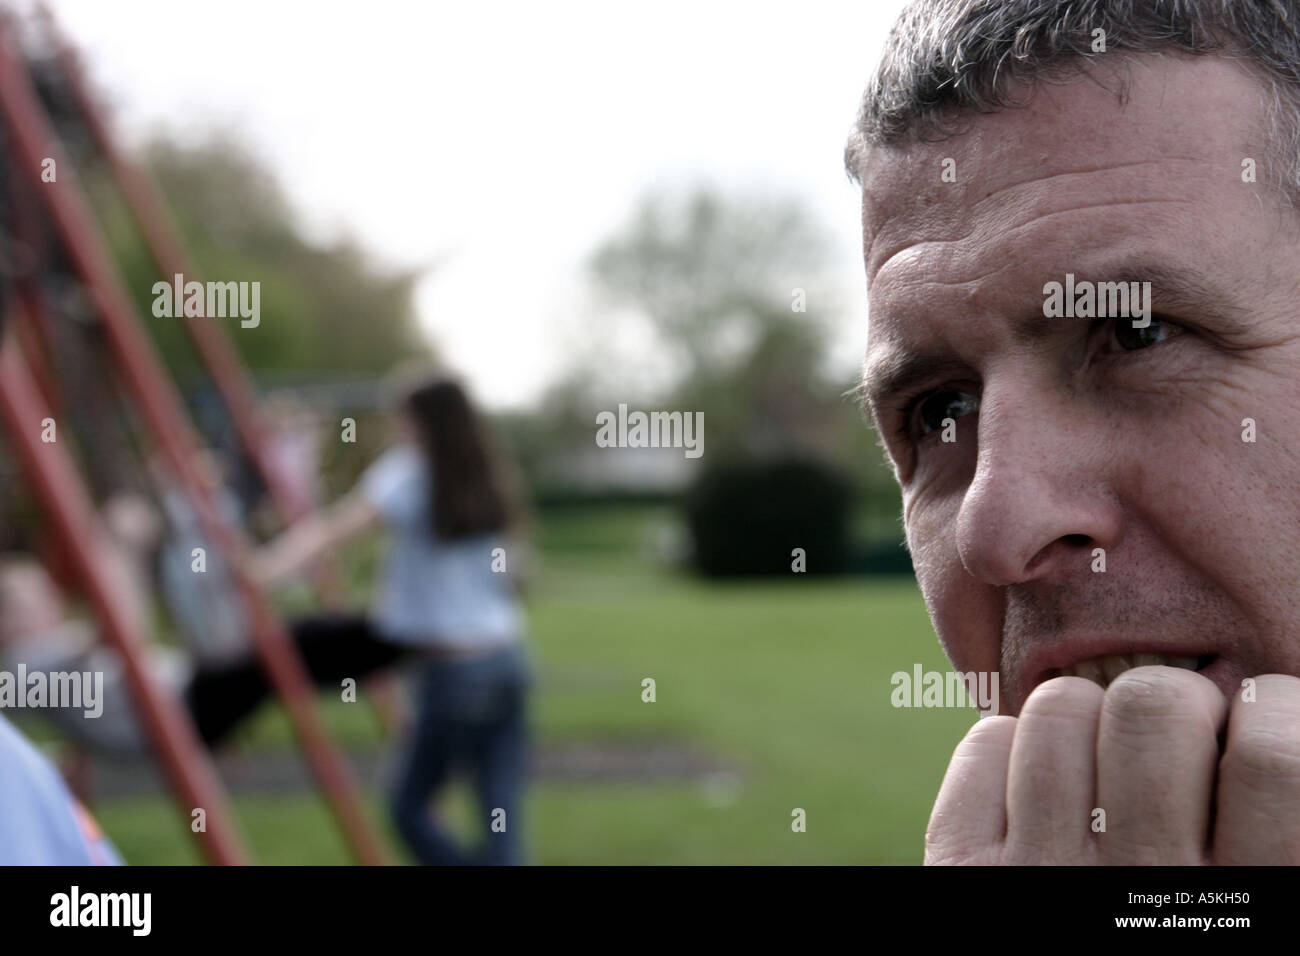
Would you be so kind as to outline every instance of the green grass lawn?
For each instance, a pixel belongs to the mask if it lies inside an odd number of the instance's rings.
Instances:
[[[545,743],[645,741],[676,743],[713,757],[735,775],[668,782],[540,783],[530,793],[527,821],[533,860],[545,864],[618,863],[919,863],[927,815],[952,748],[974,718],[974,711],[893,709],[889,675],[917,664],[940,671],[946,668],[915,585],[908,579],[819,580],[792,574],[788,580],[715,586],[651,566],[637,544],[662,512],[643,508],[602,515],[564,513],[537,528],[543,562],[530,602],[530,619],[540,672],[535,704],[536,738]],[[322,801],[313,794],[299,797],[240,797],[235,801],[240,822],[263,863],[343,863],[349,861]],[[141,863],[194,862],[185,821],[166,799],[101,802],[94,810],[129,862]],[[355,748],[381,745],[373,716],[363,707],[325,701],[325,715],[340,738]],[[270,708],[242,737],[245,748],[276,750],[292,743],[283,715]],[[444,812],[463,825],[469,814],[468,794],[459,788],[449,795]],[[792,810],[806,810],[807,832],[791,832]],[[642,702],[642,679],[655,680],[657,701]],[[380,793],[371,789],[376,819],[382,822]]]

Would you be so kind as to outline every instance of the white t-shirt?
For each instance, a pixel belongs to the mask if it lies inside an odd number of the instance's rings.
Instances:
[[[392,534],[372,612],[377,628],[389,639],[404,643],[464,649],[506,646],[521,638],[522,618],[507,572],[493,570],[496,548],[507,548],[505,537],[493,533],[449,542],[435,537],[431,523],[430,481],[420,450],[408,444],[397,444],[389,449],[363,473],[359,485],[362,494],[377,510]]]

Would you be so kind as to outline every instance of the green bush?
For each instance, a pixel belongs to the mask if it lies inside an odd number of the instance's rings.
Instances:
[[[712,577],[788,575],[796,569],[797,549],[802,549],[806,574],[839,574],[849,570],[850,556],[849,534],[853,496],[851,482],[834,467],[811,459],[787,458],[768,462],[733,462],[707,471],[687,496],[686,512],[693,545],[693,564],[700,573]]]

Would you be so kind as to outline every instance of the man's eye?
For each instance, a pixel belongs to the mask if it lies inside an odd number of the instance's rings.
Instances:
[[[1134,320],[1130,318],[1118,318],[1113,321],[1109,343],[1113,350],[1128,352],[1140,350],[1159,343],[1183,331],[1181,327],[1151,315],[1145,327],[1134,326]]]
[[[950,418],[956,420],[977,410],[979,406],[979,399],[972,394],[957,390],[948,389],[935,392],[922,399],[915,408],[916,427],[919,434],[927,434],[942,428],[944,420]]]

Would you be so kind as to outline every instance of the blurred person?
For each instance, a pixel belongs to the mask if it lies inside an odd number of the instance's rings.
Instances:
[[[122,862],[116,850],[50,763],[4,716],[0,713],[0,865],[116,865]],[[0,269],[0,345],[3,341],[10,303],[10,290]],[[0,241],[8,241],[8,231],[0,226]],[[0,169],[0,179],[9,170]]]
[[[56,769],[0,714],[0,865],[100,865],[121,863],[115,849],[67,787]],[[0,568],[0,643],[5,669],[13,673],[16,659],[26,659],[26,654],[11,655],[10,635],[26,631],[39,632],[44,639],[33,650],[37,670],[47,658],[63,661],[70,642],[85,650],[75,633],[61,633],[55,586],[39,565],[5,562]],[[71,724],[90,726],[109,739],[121,732],[121,721],[87,719],[81,710],[44,707],[33,712],[66,728]],[[78,662],[77,671],[91,670],[105,661]],[[16,687],[17,693],[24,693],[27,687]],[[106,700],[101,687],[100,704]]]
[[[267,431],[266,455],[285,483],[294,499],[315,506],[320,496],[321,432],[317,418],[303,403],[290,395],[282,395],[266,401],[264,415]]]
[[[1001,675],[1001,708],[975,724],[955,751],[934,807],[924,851],[927,863],[1194,864],[1300,864],[1300,494],[1300,217],[1300,3],[1172,2],[917,0],[900,17],[865,95],[845,159],[862,188],[863,253],[870,309],[862,392],[902,489],[904,529],[915,572],[940,641],[957,672]],[[1081,280],[1065,311],[1056,306],[1076,277]],[[1120,286],[1146,301],[1125,308]],[[1110,826],[1096,829],[1095,808],[1105,808]]]
[[[124,666],[116,650],[101,641],[94,623],[72,615],[65,597],[43,566],[30,556],[11,553],[0,560],[0,660],[7,672],[43,676],[48,687],[57,674],[96,674],[103,680],[94,717],[86,714],[80,706],[45,706],[31,713],[48,721],[70,740],[94,752],[115,757],[145,755],[149,747],[149,739],[136,717]],[[148,647],[144,658],[152,678],[165,690],[180,696],[194,672],[185,652],[155,645]],[[132,622],[139,628],[141,620]]]
[[[102,756],[139,758],[150,754],[152,742],[137,716],[123,663],[116,649],[101,640],[95,622],[74,615],[64,594],[42,565],[29,555],[11,554],[0,560],[0,661],[8,672],[25,674],[29,682],[40,674],[48,688],[60,674],[94,674],[103,682],[93,717],[77,706],[45,706],[31,713],[50,722],[70,741]],[[144,647],[144,661],[154,682],[184,702],[204,744],[213,749],[225,744],[233,731],[272,695],[261,664],[246,641],[243,652],[214,661],[182,649],[153,644]],[[341,678],[368,673],[399,658],[397,652],[378,658],[356,643],[341,648],[331,638],[335,631],[312,618],[296,622],[289,632],[317,686],[336,685]],[[141,635],[151,632],[147,620],[133,617],[132,626]]]
[[[400,439],[366,469],[355,489],[330,507],[301,520],[252,558],[254,576],[267,584],[308,567],[315,558],[380,524],[388,533],[389,543],[372,612],[362,615],[328,615],[312,620],[322,644],[335,645],[344,669],[360,647],[377,659],[415,658],[418,663],[415,717],[391,794],[390,810],[398,830],[422,865],[522,863],[522,804],[528,746],[527,702],[532,670],[525,644],[525,625],[507,562],[516,556],[510,538],[517,521],[504,466],[492,453],[483,424],[458,382],[436,377],[409,390],[394,417]],[[430,813],[430,802],[456,769],[465,769],[474,779],[486,840],[480,852],[464,849]]]
[[[27,865],[60,865],[79,866],[120,865],[122,861],[115,848],[83,806],[74,798],[55,768],[0,714],[0,866]]]
[[[105,569],[116,581],[119,590],[126,599],[128,613],[138,622],[148,622],[152,617],[152,558],[162,531],[162,524],[157,511],[144,495],[134,491],[119,491],[108,496],[100,510],[108,545],[114,549],[115,559]]]
[[[169,467],[160,458],[151,458],[148,464],[161,510],[163,531],[153,543],[157,550],[156,575],[158,591],[178,633],[200,666],[212,666],[248,659],[251,651],[248,619],[233,576],[220,548],[212,546],[185,490],[178,484]],[[225,482],[227,471],[217,454],[206,448],[197,456],[198,474],[211,495],[219,517],[236,527],[242,522],[243,514],[238,498]],[[196,554],[201,551],[203,571],[195,571]]]

